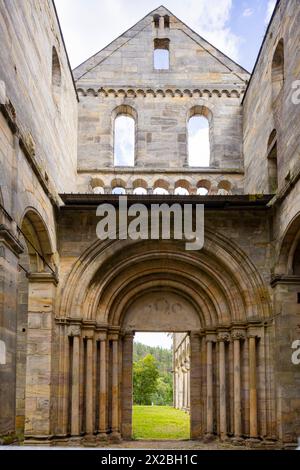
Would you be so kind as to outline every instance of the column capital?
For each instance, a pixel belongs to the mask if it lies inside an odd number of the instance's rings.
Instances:
[[[235,341],[245,340],[246,336],[246,332],[242,330],[233,330],[231,333],[231,338],[234,342]]]
[[[206,341],[206,343],[216,343],[217,341],[217,335],[214,333],[210,333],[208,334],[207,334],[205,339]]]
[[[133,341],[135,334],[135,332],[130,330],[131,331],[127,330],[129,331],[123,331],[119,334],[123,337],[123,339],[127,340],[132,339]]]
[[[230,342],[230,336],[228,332],[219,332],[218,334],[217,341],[220,342]]]
[[[107,332],[105,331],[97,331],[96,333],[95,331],[95,336],[96,340],[101,341],[106,341],[107,339]]]
[[[55,273],[45,272],[40,272],[36,273],[29,273],[27,276],[29,282],[34,283],[51,283],[57,286],[59,281]]]
[[[69,325],[67,329],[67,332],[68,336],[75,337],[77,337],[81,335],[81,326],[79,325]]]

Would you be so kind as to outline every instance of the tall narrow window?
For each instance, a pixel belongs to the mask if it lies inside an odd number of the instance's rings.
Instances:
[[[188,125],[188,142],[189,166],[194,167],[210,167],[210,132],[208,119],[202,115],[196,114],[189,118]]]
[[[170,17],[167,15],[165,15],[164,18],[164,27],[168,29],[169,27],[170,29]]]
[[[284,81],[284,42],[282,38],[278,44],[275,51],[273,58],[272,65],[272,79],[273,99],[273,103],[275,102],[281,91],[283,87]]]
[[[277,135],[276,130],[273,130],[273,131],[270,136],[268,143],[268,172],[269,186],[269,190],[270,194],[275,194],[278,188],[278,173],[277,150]]]
[[[159,15],[154,15],[153,19],[154,25],[154,26],[157,30],[159,27],[159,17],[160,19]]]
[[[155,39],[154,42],[154,69],[157,70],[169,70],[170,66],[170,59],[169,46],[170,42],[169,39]]]
[[[59,104],[61,91],[61,84],[62,80],[61,73],[61,68],[59,58],[56,50],[54,46],[52,49],[52,87],[54,98],[57,104]]]
[[[114,122],[114,166],[124,166],[129,167],[134,166],[135,161],[135,121],[133,117],[126,115],[118,115]]]

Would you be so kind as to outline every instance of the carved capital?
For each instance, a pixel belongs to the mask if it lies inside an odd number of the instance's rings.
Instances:
[[[222,332],[218,334],[218,342],[230,342],[230,337],[229,333],[223,332]]]
[[[68,336],[74,337],[75,336],[80,336],[81,334],[81,327],[78,325],[69,325],[67,330]]]
[[[244,331],[240,331],[236,330],[238,331],[234,331],[231,333],[231,337],[233,341],[236,341],[245,340],[246,336]]]

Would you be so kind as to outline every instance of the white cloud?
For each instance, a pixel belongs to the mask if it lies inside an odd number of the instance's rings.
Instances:
[[[172,336],[172,335],[165,333],[137,333],[136,332],[134,341],[137,342],[150,346],[155,347],[157,346],[168,349],[171,349],[173,341]]]
[[[157,0],[130,0],[130,3],[126,0],[56,0],[56,4],[72,66],[76,66],[100,50],[147,14],[158,6]],[[230,18],[233,0],[165,0],[164,5],[187,24],[202,36],[233,59],[238,60],[239,56],[239,46],[242,40],[233,33],[230,27]]]
[[[272,16],[276,3],[277,0],[268,0],[267,11],[265,19],[265,23],[268,24]]]
[[[249,17],[253,15],[254,11],[254,10],[250,8],[246,8],[243,12],[243,16],[245,17]]]

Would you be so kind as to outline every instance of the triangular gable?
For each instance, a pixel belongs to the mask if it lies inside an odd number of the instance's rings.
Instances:
[[[232,72],[236,77],[242,86],[249,77],[249,74],[246,70],[224,54],[190,28],[165,7],[161,6],[148,14],[141,20],[100,51],[85,61],[74,70],[74,77],[76,81],[80,81],[81,78],[85,79],[89,73],[93,71],[96,67],[100,67],[110,60],[121,48],[129,44],[153,22],[153,17],[156,13],[161,16],[168,15],[176,21],[187,38],[188,38],[202,48],[211,58],[219,63],[228,73]]]

